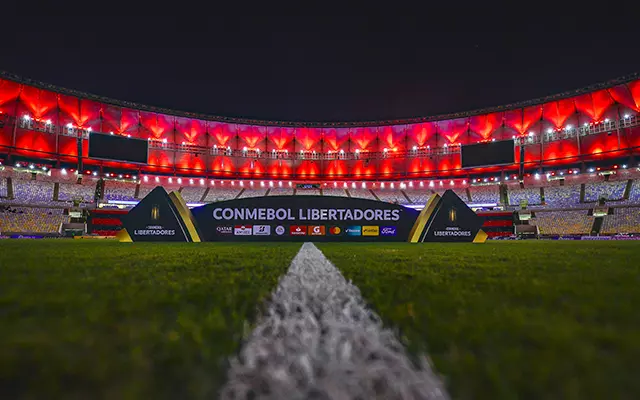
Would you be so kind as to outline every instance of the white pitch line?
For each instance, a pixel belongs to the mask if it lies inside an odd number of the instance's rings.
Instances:
[[[426,358],[421,356],[421,367],[416,367],[409,359],[403,346],[391,331],[383,328],[379,317],[367,307],[357,287],[347,281],[333,264],[311,243],[305,243],[293,260],[288,271],[281,279],[258,325],[246,340],[238,357],[232,360],[227,381],[221,393],[221,399],[244,399],[248,398],[283,399],[449,399],[444,386],[432,370]]]

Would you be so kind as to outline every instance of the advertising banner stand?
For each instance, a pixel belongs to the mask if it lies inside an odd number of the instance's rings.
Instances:
[[[119,241],[160,241],[183,242],[217,241],[230,242],[234,241],[257,242],[262,241],[367,242],[484,242],[488,236],[481,229],[484,219],[477,215],[450,189],[441,196],[435,193],[421,212],[401,205],[372,200],[347,197],[327,196],[268,196],[230,200],[212,203],[189,210],[178,192],[167,193],[163,187],[156,187],[122,219],[124,228],[118,235]]]

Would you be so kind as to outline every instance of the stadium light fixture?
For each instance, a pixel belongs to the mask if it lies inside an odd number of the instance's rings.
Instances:
[[[264,183],[262,180],[260,183],[261,188],[262,187],[264,187]]]
[[[624,163],[622,166],[623,169],[626,169],[627,167],[626,163],[625,165]]]
[[[182,184],[182,179],[180,178],[177,179],[178,184]]]
[[[572,126],[571,125],[567,125],[565,129],[567,130],[571,130],[572,128]]]
[[[122,177],[123,179],[123,175],[121,173],[118,177],[121,179]]]
[[[463,185],[466,185],[466,180],[463,180],[462,184],[463,182]]]
[[[270,188],[271,187],[275,186],[273,185],[273,181],[270,181],[269,184]]]
[[[73,128],[73,124],[71,123],[67,123],[66,126],[68,128]]]
[[[148,182],[148,177],[146,176],[143,177],[144,182]]]
[[[509,179],[509,177],[507,176],[505,176],[505,180],[508,181]]]
[[[429,187],[434,187],[434,185],[433,181],[430,181],[429,183]]]
[[[583,125],[585,127],[587,127],[589,125],[586,121]]]
[[[484,181],[485,183],[489,181],[488,180],[487,178],[484,178]]]
[[[155,182],[159,182],[159,180],[160,182],[159,177],[155,177]]]
[[[396,187],[395,186],[393,182],[392,183],[391,181],[390,186],[392,189]]]
[[[244,181],[240,181],[239,184],[241,187],[244,187]]]
[[[29,169],[34,169],[35,167],[32,163],[30,166],[29,164]]]
[[[64,168],[61,169],[61,174],[66,175],[67,173],[66,169]]]
[[[413,181],[410,181],[409,183],[409,187],[413,187]]]
[[[332,186],[337,187],[337,182],[334,181],[334,185]]]
[[[93,171],[93,176],[97,176],[98,175],[97,171]]]
[[[609,118],[605,118],[604,122],[607,123],[609,122]]]
[[[173,178],[171,177],[169,177],[168,180],[169,183],[173,183]]]
[[[292,187],[292,183],[290,180],[288,183],[289,187]]]
[[[189,182],[191,185],[194,183],[193,179],[190,179]]]
[[[625,114],[624,117],[624,119],[628,119],[630,117],[629,114]]]
[[[386,183],[382,182],[381,181],[380,186],[383,190],[385,188],[385,184]]]
[[[47,171],[47,167],[45,166],[43,166],[42,169],[43,171]],[[0,164],[1,166],[1,162]]]
[[[91,132],[92,130],[91,126],[90,128],[89,126],[87,129],[88,132]]]
[[[278,184],[279,187],[282,187],[282,181],[279,181]]]
[[[167,143],[167,139],[165,138],[161,141],[166,144]]]
[[[23,118],[24,120],[29,121],[31,119],[29,115],[24,115]]]
[[[440,186],[443,186],[443,182],[441,181],[439,182]]]
[[[250,181],[250,186],[254,186],[254,182],[252,181]]]
[[[114,132],[112,131],[108,132],[111,134],[109,135],[114,135]]]
[[[365,189],[366,189],[366,183],[364,182],[362,182],[362,188]]]
[[[492,138],[492,142],[495,142],[497,140],[494,138]]]
[[[450,182],[450,186],[454,186],[454,182],[452,179]]]
[[[564,172],[562,171],[559,173],[562,177],[564,174]]]
[[[48,125],[51,125],[52,123],[53,122],[49,119],[44,122]]]
[[[539,180],[540,178],[540,176],[537,172],[534,176],[536,180]]]
[[[205,184],[204,179],[200,179],[200,184],[203,185]]]
[[[422,187],[424,187],[424,183],[425,182],[421,181],[419,186]]]

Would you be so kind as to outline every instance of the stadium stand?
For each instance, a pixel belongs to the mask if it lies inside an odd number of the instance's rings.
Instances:
[[[104,200],[116,200],[135,201],[135,193],[136,185],[135,183],[110,180],[106,180],[105,183],[105,189]]]
[[[6,198],[7,196],[7,185],[6,178],[2,176],[0,176],[0,198]]]
[[[59,182],[59,187],[58,200],[64,202],[70,202],[74,200],[81,200],[81,202],[89,203],[93,202],[94,197],[95,193],[95,182],[91,182],[87,184],[83,183],[82,184],[63,182]]]
[[[615,181],[611,182],[601,182],[585,183],[585,191],[584,202],[595,202],[602,198],[606,200],[621,200],[623,196],[626,184],[626,181]]]
[[[206,187],[183,187],[180,192],[183,199],[188,203],[199,203],[206,191]]]
[[[266,188],[245,188],[240,195],[239,198],[243,198],[258,197],[265,196],[266,193],[268,189]]]
[[[404,191],[411,200],[411,204],[424,205],[428,200],[433,193],[432,191],[424,189],[409,189]],[[461,199],[466,200],[466,193],[465,196]]]
[[[590,234],[593,225],[594,217],[588,215],[588,210],[569,210],[565,211],[537,211],[534,218],[530,219],[530,223],[539,226],[540,234],[544,235],[583,234]]]
[[[347,195],[345,189],[335,188],[323,188],[322,192],[324,196],[333,196],[346,197]]]
[[[500,202],[499,187],[498,185],[485,185],[483,186],[471,186],[469,189],[471,196],[471,203],[494,203],[496,204]]]
[[[367,199],[376,200],[376,199],[370,190],[366,189],[347,189],[347,190],[350,195],[350,197]]]
[[[205,199],[205,202],[210,202],[230,200],[236,198],[242,189],[237,188],[219,187],[211,187]]]
[[[32,180],[14,179],[13,184],[14,198],[6,201],[17,204],[34,204],[49,205],[53,204],[53,192],[54,184],[50,182],[43,182]]]
[[[549,186],[544,188],[545,203],[548,208],[571,208],[580,207],[580,185],[572,185],[568,186]]]
[[[69,216],[63,214],[63,209],[57,209],[35,208],[25,207],[0,206],[0,232],[6,233],[10,232],[17,233],[58,233],[61,224],[69,222]]]
[[[299,195],[316,196],[321,196],[320,189],[297,189],[295,193],[295,195]]]
[[[294,189],[290,187],[274,187],[276,188],[271,188],[268,194],[270,196],[286,196],[293,195],[294,193]]]
[[[379,199],[379,200],[391,203],[404,204],[408,204],[409,202],[400,189],[378,189],[373,191]]]
[[[528,205],[537,205],[541,204],[540,189],[536,187],[534,188],[510,188],[508,192],[509,204],[513,206],[520,206],[522,200],[526,200]]]
[[[636,207],[622,207],[620,208],[614,208],[614,214],[603,217],[603,223],[601,233],[606,234],[621,234],[640,233],[640,208]]]

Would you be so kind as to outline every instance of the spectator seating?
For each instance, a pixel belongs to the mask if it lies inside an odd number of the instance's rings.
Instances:
[[[269,189],[260,187],[261,188],[247,188],[243,191],[239,197],[240,198],[260,197],[265,196],[266,192]]]
[[[104,200],[117,200],[134,201],[135,199],[134,195],[135,195],[136,184],[132,182],[125,182],[110,180],[105,180],[105,187]]]
[[[410,199],[412,204],[424,205],[433,194],[432,190],[422,189],[409,189],[404,191]],[[466,201],[466,194],[462,199]]]
[[[7,196],[7,185],[6,178],[4,177],[0,177],[0,198],[3,198]]]
[[[499,185],[486,185],[482,186],[472,186],[469,188],[471,195],[471,203],[496,203],[496,204],[500,202],[499,189]],[[464,197],[461,198],[465,199]]]
[[[375,200],[375,198],[369,189],[347,189],[351,196],[351,197],[356,198],[361,198]]]
[[[269,196],[288,196],[293,195],[294,192],[292,187],[276,187],[271,189],[269,192]]]
[[[20,233],[55,233],[59,232],[60,224],[69,222],[69,216],[63,214],[63,209],[49,209],[22,207],[4,207],[0,206],[0,232],[7,233],[7,232]]]
[[[537,205],[541,204],[540,188],[536,187],[524,188],[519,188],[514,187],[509,189],[508,192],[509,204],[513,206],[519,206],[522,200],[527,200],[528,205]]]
[[[204,202],[212,202],[230,200],[236,198],[242,188],[230,187],[211,187]]]
[[[594,216],[588,216],[588,210],[570,210],[566,211],[537,211],[534,218],[530,219],[530,223],[538,226],[541,234],[548,235],[579,234],[590,234],[594,220]]]
[[[59,183],[58,201],[70,202],[74,200],[81,200],[81,202],[89,203],[93,202],[95,194],[96,184],[95,182],[90,182],[86,184],[84,182],[81,184],[64,182]]]
[[[13,179],[13,183],[14,199],[8,200],[5,201],[16,204],[43,204],[41,205],[53,204],[53,190],[54,184],[50,182],[43,182],[32,180]]]
[[[573,208],[583,206],[580,202],[580,185],[558,186],[550,186],[544,188],[545,200],[547,208]]]
[[[186,203],[199,203],[207,188],[203,186],[198,187],[183,187],[180,193],[182,197]]]
[[[605,216],[603,222],[601,233],[606,234],[640,233],[640,207],[625,207],[623,208],[614,208],[614,214]]]
[[[322,192],[324,196],[331,196],[346,197],[347,195],[345,189],[341,188],[323,188]]]
[[[622,199],[627,181],[620,181],[604,182],[589,183],[585,184],[585,193],[584,202],[596,202],[602,197],[608,200],[618,200]]]
[[[409,203],[406,197],[402,193],[399,189],[377,189],[373,191],[381,201],[390,202],[390,203],[407,204]]]
[[[320,196],[320,190],[318,189],[297,189],[295,193],[297,195],[316,196]]]

